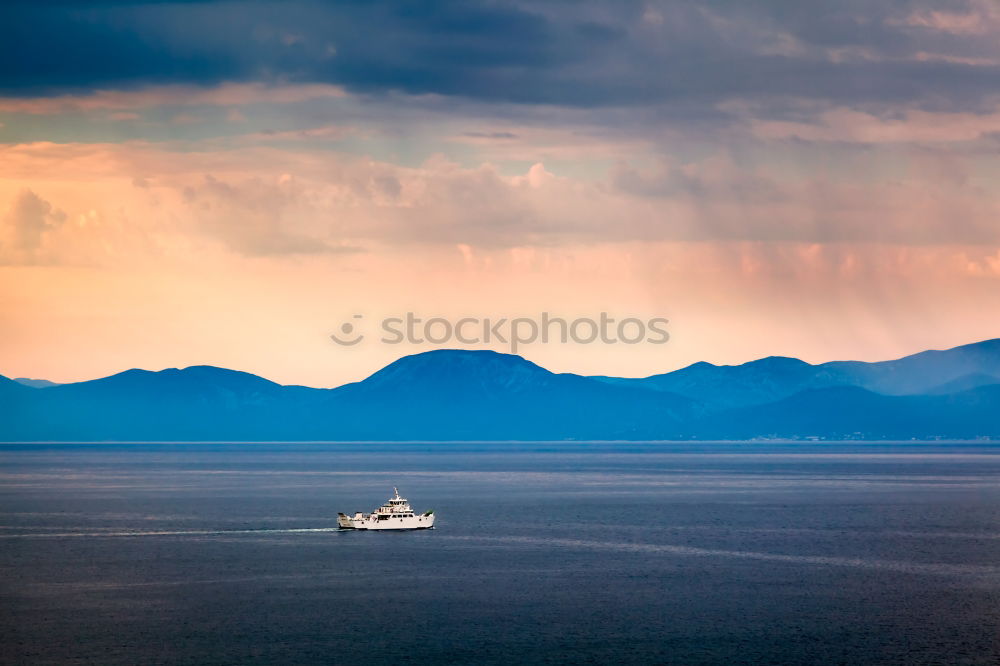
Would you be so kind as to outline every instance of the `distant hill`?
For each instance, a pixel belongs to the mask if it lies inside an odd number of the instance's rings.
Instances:
[[[1000,339],[993,339],[944,350],[925,351],[895,360],[871,363],[852,361],[831,362],[818,366],[844,378],[852,380],[854,384],[881,393],[901,395],[925,392],[970,374],[1000,375]]]
[[[676,371],[640,379],[602,378],[607,382],[622,386],[631,386],[675,393],[703,402],[715,409],[765,403],[780,399],[806,389],[837,385],[844,383],[843,379],[798,359],[773,356],[734,366],[720,366],[705,362],[700,362]]]
[[[16,397],[29,392],[30,388],[12,379],[6,377],[0,376],[0,401],[11,399],[16,399]]]
[[[611,386],[593,379],[572,374],[555,374],[518,356],[487,351],[438,350],[401,358],[363,381],[333,390],[327,405],[339,414],[338,423],[358,439],[633,439],[681,436],[683,426],[699,406],[692,400],[666,393],[655,394],[643,389]]]
[[[59,385],[60,384],[43,379],[21,378],[15,378],[13,381],[32,388],[46,388]]]
[[[677,437],[697,406],[690,399],[633,388],[618,388],[578,375],[552,373],[520,357],[487,351],[439,350],[402,358],[363,381],[333,389],[282,386],[248,373],[203,366],[159,371],[131,370],[101,379],[59,386],[39,391],[8,382],[16,388],[5,406],[7,414],[0,435],[5,440],[136,440],[213,440],[574,439],[632,439]]]
[[[281,385],[251,374],[209,366],[151,371],[135,369],[100,379],[36,388],[0,376],[0,441],[56,441],[453,440],[587,440],[809,438],[898,439],[1000,437],[1000,341],[992,340],[943,351],[929,351],[892,361],[869,363],[847,361],[812,365],[790,357],[769,357],[733,367],[699,363],[677,371],[638,380],[553,373],[518,356],[487,351],[439,350],[402,357],[362,381],[331,389]]]
[[[932,395],[940,395],[960,392],[984,386],[1000,384],[1000,377],[995,376],[982,373],[970,373],[924,391],[924,393]]]
[[[798,438],[816,437],[828,439],[925,439],[929,438],[964,439],[986,436],[1000,436],[1000,384],[947,395],[888,396],[857,387],[846,386],[809,390],[770,404],[728,410],[699,429],[703,436],[726,439],[743,439],[759,437]]]
[[[16,397],[18,412],[3,430],[14,430],[4,439],[53,440],[161,440],[267,439],[284,434],[274,423],[274,418],[303,417],[312,397],[322,390],[299,387],[285,387],[251,374],[207,366],[194,366],[182,370],[170,369],[157,372],[135,369],[100,379],[51,387],[44,390],[26,389]]]
[[[994,382],[977,383],[969,376],[1000,376],[1000,338],[940,351],[926,351],[895,360],[869,363],[856,361],[837,361],[814,365],[792,358],[774,356],[734,366],[721,366],[700,362],[679,370],[640,379],[597,378],[613,384],[667,391],[705,402],[712,410],[763,404],[782,399],[806,390],[843,386],[854,386],[889,395],[903,395],[945,390],[958,391]]]

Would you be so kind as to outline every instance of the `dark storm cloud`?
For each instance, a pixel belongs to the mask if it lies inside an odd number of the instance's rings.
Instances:
[[[785,96],[851,105],[904,103],[931,108],[976,108],[992,99],[1000,88],[1000,56],[995,23],[978,30],[974,17],[989,5],[983,0],[897,0],[880,3],[856,0],[817,2],[747,0],[707,3],[684,0],[647,4],[628,2],[434,2],[247,3],[197,2],[12,3],[0,10],[0,93],[22,96],[173,83],[208,85],[224,81],[321,82],[338,84],[358,93],[377,95],[388,92],[437,95],[481,101],[584,107],[668,104],[708,105],[734,98],[764,102]],[[974,18],[955,31],[941,25],[940,15]]]

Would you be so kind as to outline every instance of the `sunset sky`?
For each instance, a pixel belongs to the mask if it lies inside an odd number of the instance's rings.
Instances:
[[[668,371],[701,360],[733,364],[776,353],[816,362],[838,359],[876,360],[1000,336],[1000,4],[992,0],[567,2],[109,2],[5,3],[0,10],[0,375],[76,382],[121,371],[209,364],[244,370],[284,383],[330,386],[362,378],[403,354],[430,348],[366,342],[342,348],[328,338],[357,313],[368,323],[409,311],[425,316],[536,317],[543,311],[562,316],[666,317],[671,338],[667,345],[528,345],[522,355],[552,370],[632,376]]]

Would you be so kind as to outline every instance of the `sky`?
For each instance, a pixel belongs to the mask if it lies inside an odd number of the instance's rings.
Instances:
[[[434,347],[426,344],[384,344],[376,334],[384,317],[564,318],[668,319],[667,344],[522,344],[517,353],[555,371],[635,377],[668,371],[699,361],[739,363],[774,354],[818,362],[839,359],[878,360],[1000,336],[1000,5],[993,0],[816,0],[434,2],[14,2],[0,5],[0,374],[65,382],[104,376],[133,367],[152,369],[208,364],[249,371],[283,383],[330,387],[362,378],[400,356]],[[351,347],[330,340],[346,322],[366,338]],[[499,343],[450,347],[510,349]]]

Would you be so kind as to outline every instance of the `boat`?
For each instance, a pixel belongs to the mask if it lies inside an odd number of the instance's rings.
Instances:
[[[398,489],[393,487],[394,495],[384,504],[368,515],[357,511],[354,516],[350,517],[343,513],[338,513],[338,526],[342,529],[369,530],[405,530],[428,529],[433,528],[435,517],[433,510],[429,510],[421,514],[415,513],[407,500],[399,495]]]

